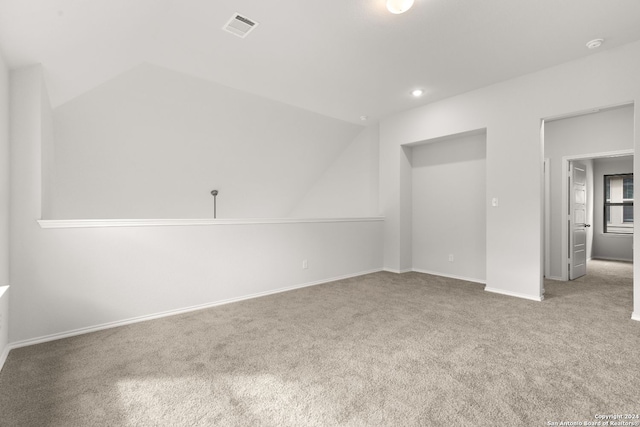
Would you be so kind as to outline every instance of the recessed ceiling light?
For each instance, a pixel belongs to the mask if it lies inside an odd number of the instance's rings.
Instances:
[[[411,8],[415,0],[387,0],[386,4],[387,8],[391,13],[396,14],[400,14],[405,12]]]
[[[604,41],[604,39],[595,39],[586,43],[586,46],[590,49],[594,49],[600,47]]]
[[[424,93],[425,92],[421,89],[415,89],[410,93],[415,97],[419,97],[423,95]]]
[[[361,115],[360,118],[361,121],[367,121],[369,117],[366,115]]]

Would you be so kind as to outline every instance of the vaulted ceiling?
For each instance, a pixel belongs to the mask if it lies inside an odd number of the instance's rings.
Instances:
[[[640,0],[416,0],[413,8],[401,16],[388,13],[382,0],[0,0],[0,49],[12,69],[41,62],[54,108],[144,62],[158,65],[356,124],[364,114],[372,121],[386,115],[616,47],[640,39]],[[236,11],[260,23],[244,40],[221,29]],[[604,37],[605,42],[597,51],[585,48],[586,41]],[[411,89],[423,88],[426,94],[418,99],[411,97]]]

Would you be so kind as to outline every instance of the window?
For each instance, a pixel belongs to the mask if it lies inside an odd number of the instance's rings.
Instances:
[[[629,199],[633,200],[633,178],[623,178],[623,199]]]
[[[623,222],[626,223],[633,223],[633,206],[623,206]]]
[[[633,174],[626,174],[622,175],[604,175],[604,191],[605,195],[604,210],[604,233],[617,234],[632,234],[634,217],[633,212]]]

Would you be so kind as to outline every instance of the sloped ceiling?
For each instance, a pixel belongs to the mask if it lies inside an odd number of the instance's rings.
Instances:
[[[12,69],[41,62],[54,108],[145,61],[346,121],[360,124],[360,116],[367,115],[372,121],[386,115],[602,51],[640,39],[640,2],[636,0],[416,0],[413,9],[402,15],[388,14],[384,0],[274,0],[0,0],[0,48]],[[261,24],[244,40],[220,29],[236,11]],[[595,38],[605,38],[605,44],[597,51],[588,50],[584,43]],[[411,88],[424,88],[427,94],[418,100],[410,96]]]

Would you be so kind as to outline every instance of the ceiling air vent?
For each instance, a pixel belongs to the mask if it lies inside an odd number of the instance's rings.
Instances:
[[[257,22],[252,20],[237,13],[235,13],[225,25],[223,28],[224,30],[242,38],[245,38],[258,24]]]

